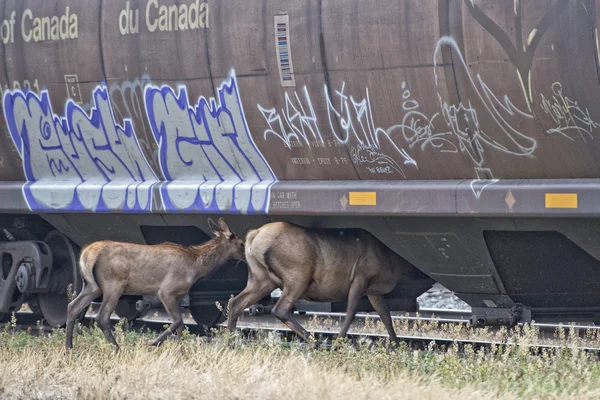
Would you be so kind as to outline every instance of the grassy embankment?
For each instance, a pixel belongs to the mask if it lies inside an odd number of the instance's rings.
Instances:
[[[526,346],[515,346],[504,349],[496,348],[486,352],[476,352],[469,349],[460,354],[455,347],[446,351],[414,351],[403,345],[393,350],[384,342],[361,341],[353,345],[343,340],[335,344],[335,350],[318,349],[295,342],[285,342],[275,333],[263,334],[251,341],[221,331],[209,341],[185,333],[181,343],[168,341],[158,349],[147,346],[151,335],[124,331],[118,325],[116,337],[123,349],[118,354],[114,353],[98,329],[84,329],[82,335],[75,335],[75,350],[67,356],[64,351],[64,330],[56,330],[45,337],[37,337],[9,327],[0,333],[0,398],[73,398],[102,399],[109,398],[146,399],[157,398],[248,399],[311,399],[315,398],[348,399],[372,398],[378,400],[404,398],[424,399],[539,398],[600,398],[600,366],[596,356],[574,348],[581,345],[581,340],[567,336],[557,338],[572,348],[544,352],[540,355],[533,355]],[[528,344],[535,339],[535,329],[526,329],[514,335],[512,340],[517,344]]]

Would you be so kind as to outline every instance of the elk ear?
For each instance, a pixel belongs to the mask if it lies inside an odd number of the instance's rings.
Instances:
[[[231,230],[230,229],[223,218],[219,218],[218,223],[220,230],[228,236],[231,236],[232,234]]]
[[[219,236],[221,233],[221,231],[218,225],[210,218],[207,219],[207,220],[209,228],[213,233],[215,236]]]

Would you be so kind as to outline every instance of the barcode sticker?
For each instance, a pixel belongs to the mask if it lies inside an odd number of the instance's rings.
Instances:
[[[295,87],[295,82],[289,37],[289,15],[276,15],[274,18],[274,29],[275,35],[277,56],[281,83],[282,87]]]

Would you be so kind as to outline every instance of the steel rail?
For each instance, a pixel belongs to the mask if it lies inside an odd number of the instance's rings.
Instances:
[[[392,312],[392,320],[401,320],[425,322],[434,322],[442,324],[460,323],[463,324],[469,323],[471,314],[470,310],[464,309],[452,309],[422,308],[418,311],[413,313]],[[546,331],[558,328],[568,329],[572,328],[581,330],[586,329],[597,331],[600,330],[600,326],[593,325],[561,323],[542,323],[536,322],[535,326]],[[302,320],[306,320],[310,317],[337,319],[342,320],[347,314],[340,312],[302,311],[295,311],[294,314]],[[164,310],[160,309],[155,309],[147,311],[143,317],[136,319],[142,322],[153,322],[170,323],[170,319]],[[371,319],[376,320],[380,320],[379,314],[373,313],[357,313],[355,317],[355,321]],[[86,314],[85,318],[90,319],[96,317],[100,303],[93,303]],[[183,312],[184,322],[187,325],[197,325],[195,321],[188,312]],[[250,317],[250,309],[247,308],[240,321]],[[33,315],[30,310],[19,310],[16,315],[24,314]],[[260,315],[255,318],[269,318],[270,314],[266,312],[264,315]],[[119,320],[119,317],[114,312],[111,316],[111,320]],[[524,323],[519,323],[518,326],[524,326]],[[154,318],[149,316],[155,314]]]
[[[416,326],[414,334],[399,334],[398,338],[402,341],[425,346],[433,343],[437,346],[442,345],[449,346],[453,344],[470,345],[477,347],[504,346],[513,345],[510,341],[493,340],[473,338],[464,338],[448,337],[424,334]],[[440,324],[466,324],[470,315],[470,310],[455,310],[424,308],[417,313],[406,313],[402,315],[395,314],[391,317],[396,320],[404,320],[413,325],[420,323],[433,322]],[[245,332],[267,331],[291,333],[291,329],[286,326],[269,314],[261,316],[251,316],[248,309],[238,321],[237,328]],[[332,326],[333,329],[305,326],[311,319],[318,318],[343,319],[345,313],[317,312],[302,311],[295,313],[297,318],[310,333],[321,336],[336,336],[338,326]],[[155,310],[135,320],[129,326],[133,329],[147,328],[153,331],[161,331],[165,325],[171,322],[164,310]],[[388,338],[386,333],[360,331],[367,319],[379,320],[378,314],[358,313],[348,332],[348,337],[361,338]],[[30,311],[23,310],[16,313],[18,330],[27,330],[33,333],[38,332],[49,332],[53,329],[36,322],[40,319]],[[557,328],[594,331],[599,333],[600,327],[588,325],[537,323],[533,325],[539,329],[541,339],[546,335],[554,332]],[[518,345],[538,349],[562,349],[564,345],[548,343],[537,343],[527,344],[521,343]],[[189,313],[183,312],[184,322],[193,332],[197,325]],[[90,308],[85,316],[86,322],[91,321],[96,315],[99,304]],[[583,346],[578,348],[587,351],[599,351],[600,347]],[[454,315],[454,318],[437,318],[438,313],[450,316]],[[114,321],[118,321],[119,317],[115,313],[110,318]],[[224,328],[226,324],[223,322],[217,326]]]

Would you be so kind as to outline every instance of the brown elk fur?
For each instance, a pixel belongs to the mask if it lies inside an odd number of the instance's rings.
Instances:
[[[80,267],[84,282],[84,289],[68,306],[66,348],[71,349],[74,324],[77,317],[94,299],[102,295],[103,300],[96,319],[108,341],[118,349],[119,347],[111,331],[110,316],[115,309],[121,295],[151,295],[158,296],[172,320],[172,325],[151,343],[158,346],[170,333],[177,333],[180,338],[183,326],[179,302],[195,282],[233,258],[244,261],[244,242],[232,232],[223,219],[219,219],[217,227],[213,228],[216,237],[201,245],[186,247],[171,243],[165,243],[157,245],[146,245],[109,241],[94,242],[83,249],[80,258]]]
[[[309,341],[309,334],[292,316],[293,307],[300,298],[323,302],[348,300],[347,313],[338,336],[345,336],[354,317],[359,300],[366,295],[381,318],[392,340],[397,341],[390,314],[383,296],[393,290],[401,279],[411,279],[417,269],[384,245],[367,231],[360,229],[336,230],[310,229],[283,222],[274,222],[249,232],[246,237],[246,258],[249,268],[247,287],[228,303],[228,328],[233,331],[239,317],[245,308],[253,304],[278,287],[282,288],[282,294],[271,312],[303,339]]]

